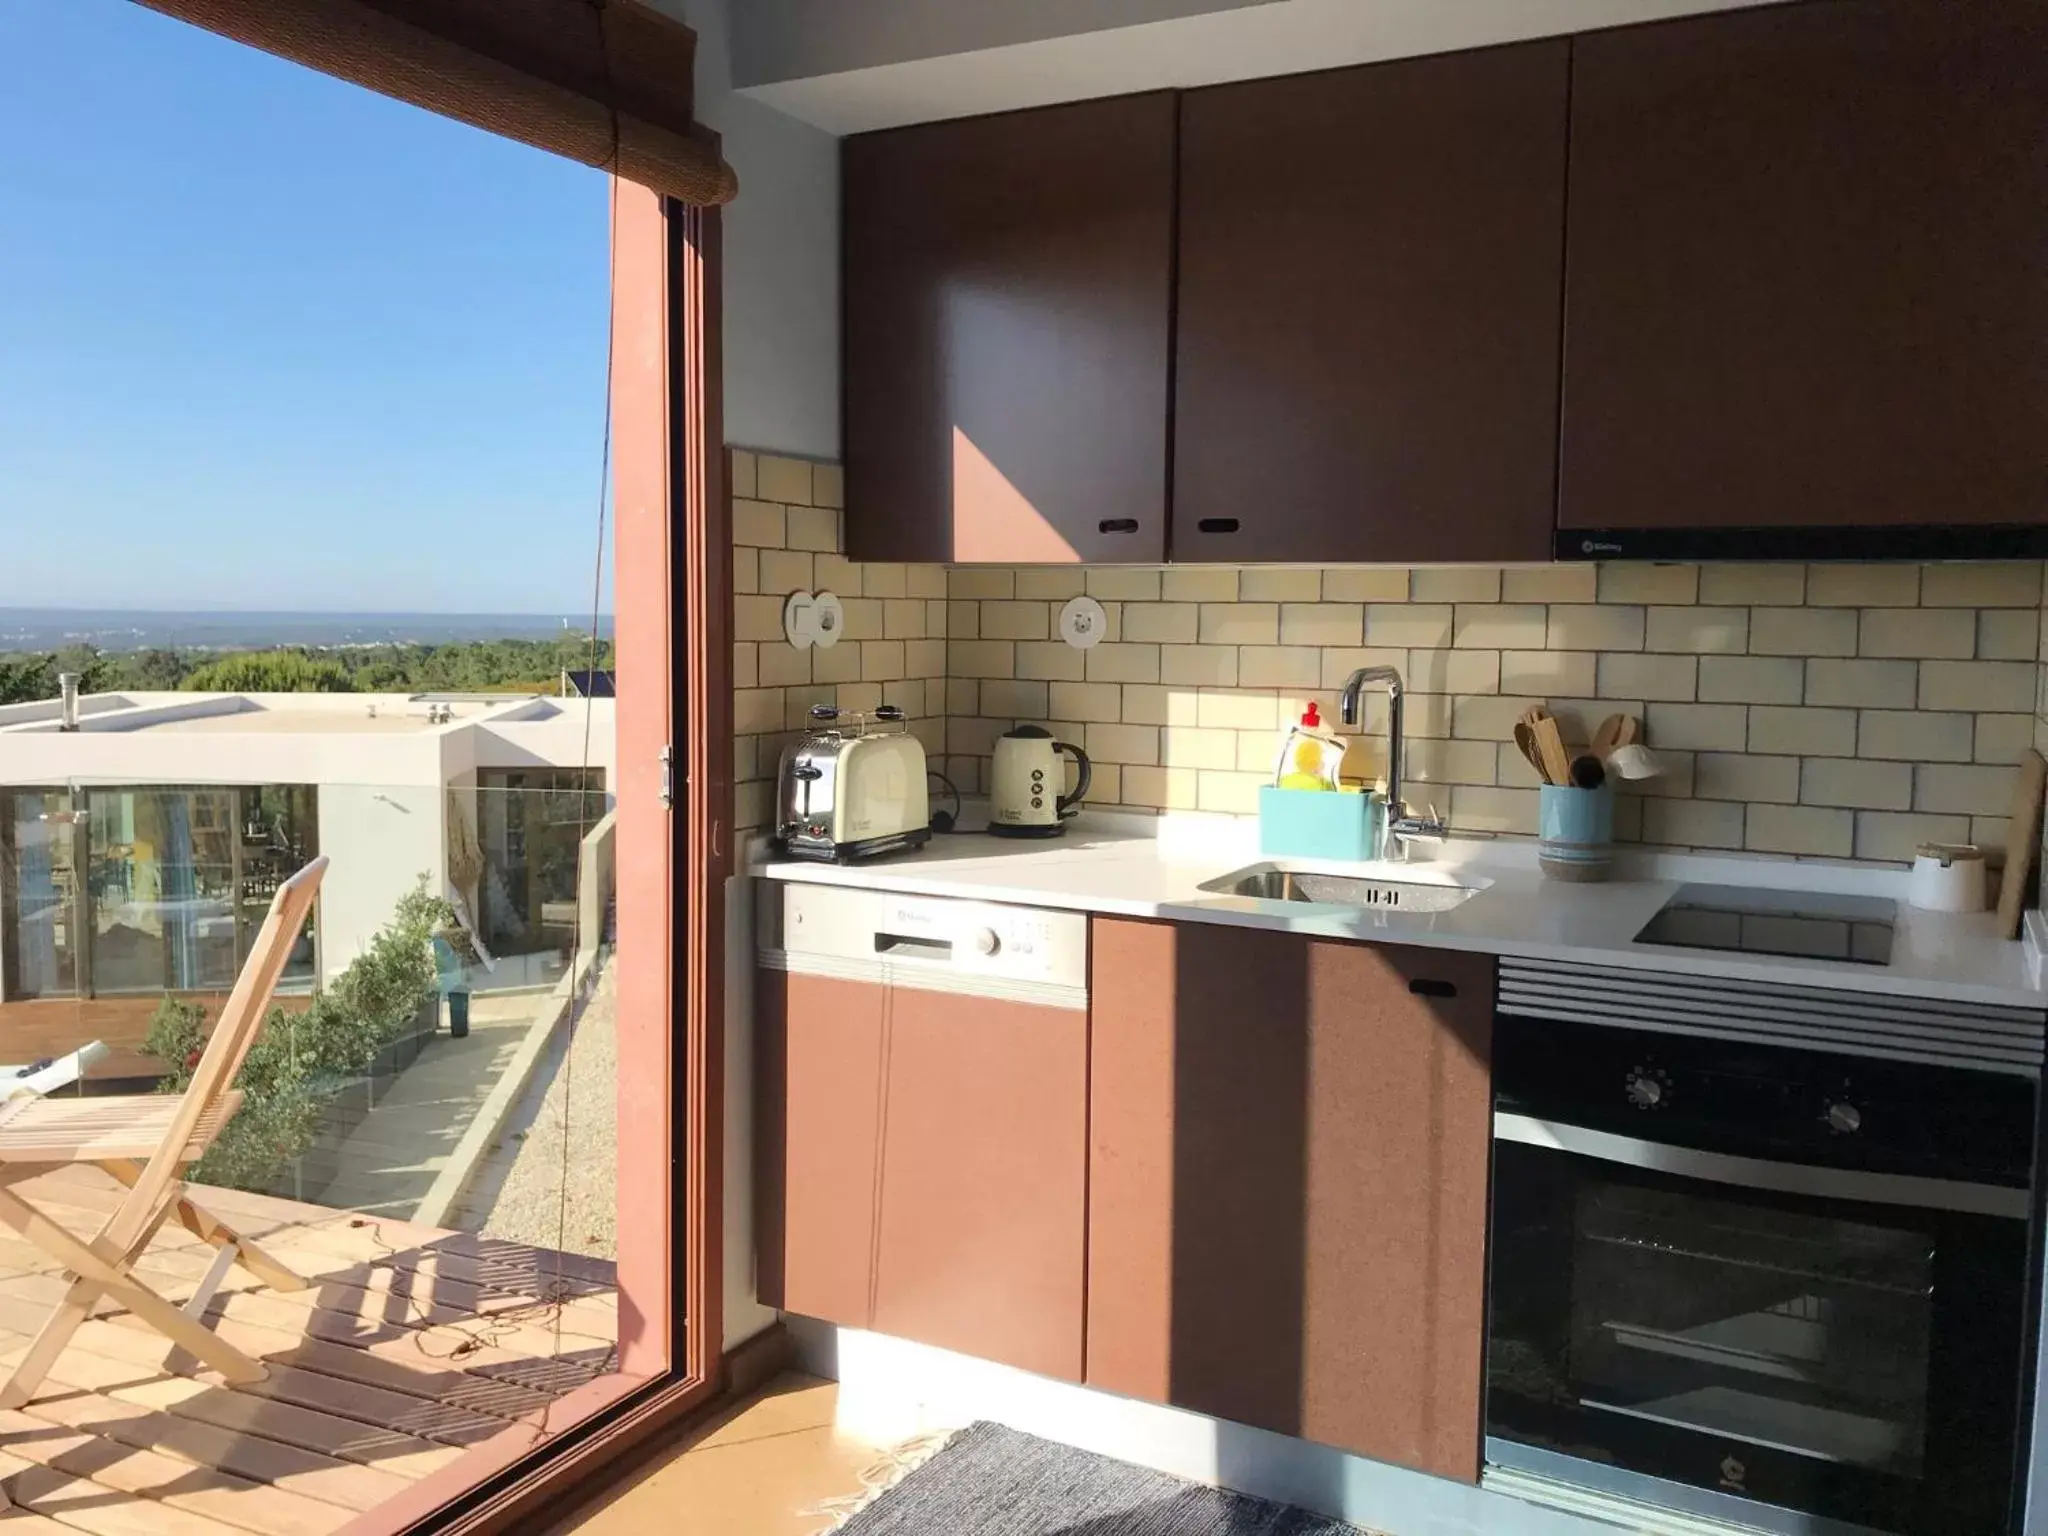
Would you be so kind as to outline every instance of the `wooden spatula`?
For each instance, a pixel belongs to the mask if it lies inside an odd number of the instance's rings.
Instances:
[[[2039,845],[2042,827],[2044,787],[2048,787],[2048,760],[2031,748],[2023,753],[2015,786],[2006,844],[2006,854],[1997,909],[1997,932],[2004,940],[2018,938],[2026,890]]]
[[[1625,717],[1619,714],[1611,714],[1603,720],[1597,728],[1590,746],[1591,754],[1603,760],[1616,745],[1621,745],[1620,737]]]

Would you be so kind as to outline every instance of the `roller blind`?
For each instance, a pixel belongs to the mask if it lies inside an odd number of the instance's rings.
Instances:
[[[736,195],[738,179],[692,116],[692,88],[695,36],[689,28],[633,0],[138,0],[155,10],[390,96],[622,176],[695,205],[724,203]]]

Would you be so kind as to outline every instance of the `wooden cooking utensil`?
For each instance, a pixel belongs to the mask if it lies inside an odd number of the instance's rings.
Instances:
[[[1611,714],[1600,723],[1596,730],[1589,749],[1593,756],[1604,759],[1613,748],[1620,743],[1619,737],[1625,718],[1619,714]]]
[[[1553,785],[1566,785],[1570,783],[1570,755],[1565,746],[1556,720],[1545,714],[1532,728],[1541,759],[1545,778]]]
[[[1641,743],[1643,738],[1643,729],[1641,719],[1631,714],[1623,714],[1619,725],[1614,745],[1621,746]]]
[[[2048,760],[2031,748],[2023,753],[2011,807],[2004,866],[1997,909],[1997,935],[2008,940],[2019,938],[2026,889],[2039,846],[2042,827],[2044,787],[2048,787]]]
[[[1525,721],[1518,721],[1514,728],[1514,740],[1519,750],[1541,779],[1548,778],[1533,728]]]

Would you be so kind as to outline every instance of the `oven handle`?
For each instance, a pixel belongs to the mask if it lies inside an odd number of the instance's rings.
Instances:
[[[1819,1198],[1848,1200],[2026,1220],[2031,1204],[2028,1190],[1932,1178],[1781,1163],[1652,1142],[1497,1110],[1494,1116],[1494,1138],[1680,1177]]]

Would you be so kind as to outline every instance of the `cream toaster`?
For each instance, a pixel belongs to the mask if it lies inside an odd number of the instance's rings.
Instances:
[[[924,746],[910,732],[903,710],[887,705],[865,716],[822,705],[812,708],[813,728],[782,754],[779,773],[775,841],[788,856],[834,862],[851,862],[924,844],[931,836]]]

